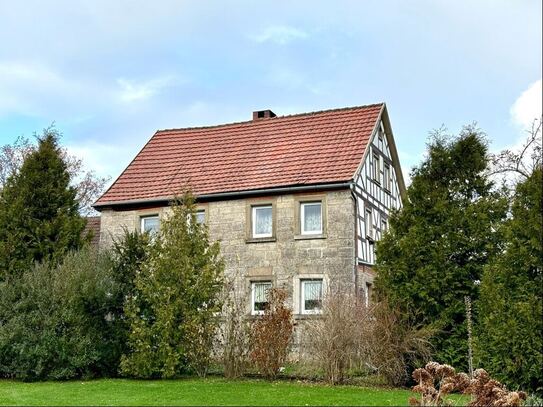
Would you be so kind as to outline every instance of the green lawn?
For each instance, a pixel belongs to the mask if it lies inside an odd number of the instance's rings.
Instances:
[[[246,380],[230,381],[220,378],[198,379],[190,379],[149,381],[119,379],[107,379],[87,381],[52,382],[25,383],[0,379],[0,405],[369,405],[407,405],[408,398],[412,393],[407,390],[394,390],[348,386],[339,386],[333,387],[322,384],[310,384],[287,381],[268,382],[261,380]]]

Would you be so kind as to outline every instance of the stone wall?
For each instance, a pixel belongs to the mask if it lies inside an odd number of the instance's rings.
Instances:
[[[222,254],[226,264],[226,277],[234,282],[239,298],[245,298],[247,314],[251,312],[251,282],[261,280],[272,281],[274,286],[287,290],[290,304],[293,308],[297,325],[315,316],[300,315],[300,283],[305,278],[323,278],[325,286],[329,288],[339,284],[348,290],[354,290],[355,268],[355,228],[353,201],[349,189],[315,194],[294,194],[254,199],[243,199],[203,203],[198,206],[206,211],[206,219],[211,239],[220,241]],[[103,210],[102,214],[101,247],[111,246],[112,239],[122,236],[123,228],[139,228],[140,216],[156,214],[163,217],[169,209],[165,208],[124,211]],[[272,203],[274,207],[274,238],[261,241],[252,241],[249,236],[250,206],[256,203]],[[299,209],[300,201],[322,199],[324,228],[323,235],[315,237],[299,236]],[[301,342],[301,330],[297,329],[295,342]]]

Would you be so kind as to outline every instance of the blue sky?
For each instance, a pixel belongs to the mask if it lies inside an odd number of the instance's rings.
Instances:
[[[415,1],[237,1],[101,0],[85,1],[63,0],[19,2],[0,0],[0,144],[10,143],[19,135],[29,136],[54,122],[64,134],[63,143],[98,173],[116,178],[156,129],[204,125],[251,119],[251,111],[269,108],[279,115],[380,102],[387,103],[404,173],[422,158],[429,131],[444,125],[454,134],[464,125],[475,121],[488,135],[493,151],[518,144],[528,123],[541,114],[542,33],[541,0]]]

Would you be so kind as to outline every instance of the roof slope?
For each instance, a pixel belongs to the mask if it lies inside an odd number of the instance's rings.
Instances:
[[[157,131],[126,169],[97,202],[96,206],[134,201],[171,198],[185,187],[190,187],[195,195],[242,191],[275,187],[351,181],[365,151],[384,104],[371,105],[278,117],[207,127],[165,130]]]

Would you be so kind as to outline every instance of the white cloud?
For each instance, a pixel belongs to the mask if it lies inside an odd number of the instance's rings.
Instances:
[[[270,26],[261,33],[250,38],[259,43],[269,42],[273,42],[280,45],[284,45],[293,41],[294,40],[302,40],[308,38],[308,34],[304,31],[293,27],[285,26]]]
[[[534,119],[540,119],[542,114],[542,80],[540,79],[529,86],[516,100],[510,110],[512,121],[523,129],[530,129]]]
[[[124,169],[135,155],[141,146],[135,145],[122,145],[108,144],[96,142],[87,142],[89,143],[73,144],[66,146],[69,153],[83,160],[85,168],[93,171],[100,176],[109,176],[113,175],[111,182],[120,174],[120,170]]]
[[[173,84],[175,78],[172,76],[165,76],[138,83],[138,82],[122,78],[117,79],[117,83],[120,87],[119,98],[124,102],[129,102],[142,101],[148,99],[158,93],[169,85]]]

